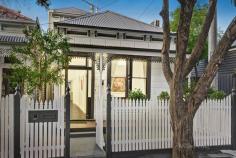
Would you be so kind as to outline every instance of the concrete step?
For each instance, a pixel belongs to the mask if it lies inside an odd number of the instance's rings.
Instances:
[[[88,132],[74,132],[70,133],[70,138],[75,138],[88,137],[95,137],[96,136],[96,132],[92,131]]]
[[[94,127],[90,128],[71,128],[70,130],[71,134],[73,132],[90,132],[94,131],[95,133],[96,129],[95,127],[93,128]]]

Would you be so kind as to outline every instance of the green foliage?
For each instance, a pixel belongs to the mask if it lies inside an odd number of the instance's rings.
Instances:
[[[196,85],[196,82],[194,81],[191,82],[189,86],[189,84],[187,80],[184,84],[184,97],[185,99],[192,94],[193,91]]]
[[[225,97],[225,93],[224,92],[220,90],[216,90],[212,88],[209,88],[208,93],[208,98],[211,99],[223,99]]]
[[[68,58],[67,54],[69,51],[69,45],[66,38],[64,38],[62,34],[57,33],[53,31],[44,32],[38,28],[31,30],[25,30],[25,34],[27,41],[25,45],[13,48],[11,55],[11,59],[15,63],[12,65],[13,71],[9,77],[11,83],[15,84],[18,83],[25,86],[24,87],[28,94],[32,94],[32,92],[36,89],[40,91],[49,83],[52,84],[60,84],[62,81],[61,69],[63,69],[68,63],[70,59]]]
[[[135,90],[129,92],[128,97],[130,99],[137,100],[142,99],[146,99],[146,95],[139,89],[135,89]]]
[[[168,92],[166,91],[162,91],[158,97],[158,99],[163,100],[169,100],[170,98],[170,96]]]
[[[220,90],[217,90],[213,88],[209,88],[207,98],[212,99],[222,99],[226,96],[224,92]],[[193,91],[196,85],[196,82],[191,82],[190,86],[188,86],[187,82],[184,86],[184,98],[186,99]],[[158,97],[159,99],[164,100],[168,100],[170,97],[169,93],[166,91],[162,91]]]
[[[191,53],[191,52],[193,48],[196,43],[199,34],[200,34],[202,26],[204,22],[206,13],[207,13],[208,7],[207,5],[198,5],[194,7],[193,14],[191,22],[190,31],[188,42],[188,45],[187,52]],[[177,32],[178,27],[179,19],[180,8],[178,8],[171,13],[170,28],[172,32]],[[208,48],[207,41],[204,46],[204,48],[202,54],[201,59],[206,59],[207,57],[208,52]]]

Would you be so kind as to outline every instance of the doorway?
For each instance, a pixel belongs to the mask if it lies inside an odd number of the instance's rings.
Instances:
[[[69,65],[68,70],[68,81],[71,91],[70,89],[71,95],[70,120],[73,121],[85,121],[90,119],[94,119],[94,108],[93,97],[94,83],[93,64],[92,60],[88,57],[72,57],[72,59]]]

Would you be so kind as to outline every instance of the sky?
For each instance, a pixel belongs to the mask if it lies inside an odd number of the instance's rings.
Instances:
[[[162,4],[162,0],[88,0],[96,5],[101,11],[110,10],[132,18],[134,18],[144,22],[149,23],[156,19],[162,21],[159,15],[160,10],[161,12]],[[21,11],[22,14],[29,17],[33,19],[39,18],[42,28],[47,29],[48,25],[48,11],[44,8],[40,6],[36,5],[35,0],[0,0],[0,4],[8,7],[15,10]],[[217,8],[217,12],[218,28],[223,31],[225,30],[231,21],[236,15],[236,6],[232,5],[231,0],[218,0]],[[77,7],[84,10],[89,11],[89,5],[81,0],[51,0],[50,9],[58,8],[73,7]],[[178,0],[170,0],[170,11],[172,11],[179,6]],[[204,4],[208,2],[208,0],[198,0],[197,4]]]

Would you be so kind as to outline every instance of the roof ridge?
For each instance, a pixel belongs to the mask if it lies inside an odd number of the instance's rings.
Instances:
[[[150,26],[154,28],[158,28],[152,25],[139,20],[126,16],[112,11],[108,10],[108,12],[115,14],[119,16],[121,16],[129,19],[143,24]]]
[[[52,10],[60,12],[62,10],[64,10],[69,9],[67,10],[71,9],[74,9],[78,11],[85,12],[83,13],[88,13],[88,11],[81,9],[77,7],[66,7],[62,8],[59,8],[49,9]]]
[[[83,15],[80,16],[75,18],[69,19],[62,21],[60,22],[69,22],[74,20],[86,18],[98,15],[103,14],[108,11],[102,11],[104,12],[99,12],[94,14],[90,14],[90,13]]]
[[[71,6],[73,7],[69,7],[57,8],[53,8],[53,10],[68,9],[72,9],[70,8],[81,10],[86,12],[86,11],[77,7],[75,7]]]

